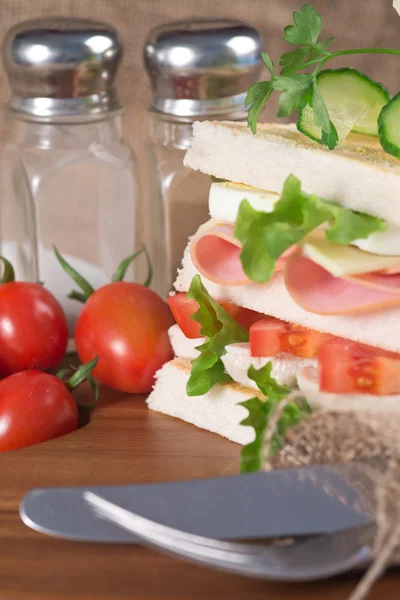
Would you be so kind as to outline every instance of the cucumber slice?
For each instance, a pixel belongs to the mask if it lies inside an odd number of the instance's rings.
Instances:
[[[335,126],[338,134],[338,145],[342,142],[351,131],[373,135],[378,135],[378,117],[381,110],[390,100],[390,95],[384,86],[372,80],[361,72],[351,68],[342,68],[344,69],[322,71],[317,77],[318,86],[327,107],[331,120]],[[321,143],[321,129],[315,124],[311,107],[307,104],[299,113],[297,125],[298,130],[310,138]]]
[[[400,93],[397,93],[382,109],[379,116],[378,121],[380,141],[383,148],[386,152],[391,154],[400,159]]]

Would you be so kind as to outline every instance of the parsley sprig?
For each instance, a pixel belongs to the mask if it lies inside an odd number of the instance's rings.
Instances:
[[[322,29],[322,15],[306,2],[298,11],[293,12],[293,25],[285,26],[283,39],[290,44],[295,45],[296,49],[285,53],[280,57],[279,64],[281,68],[280,74],[276,74],[274,63],[267,52],[262,52],[262,59],[270,74],[270,79],[266,81],[257,83],[249,88],[245,104],[251,107],[248,114],[248,124],[253,133],[256,133],[259,115],[273,92],[280,92],[278,117],[289,117],[294,111],[301,111],[307,104],[312,108],[315,124],[321,128],[322,134],[321,143],[332,149],[338,144],[338,135],[318,86],[318,81],[317,77],[323,66],[330,60],[338,56],[367,53],[390,54],[400,54],[400,49],[380,48],[360,48],[330,52],[328,48],[335,38],[331,37],[324,40],[319,40]],[[297,73],[312,66],[316,67],[312,72],[302,73]]]

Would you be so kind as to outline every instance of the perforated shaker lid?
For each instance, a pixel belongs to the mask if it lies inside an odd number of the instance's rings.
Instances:
[[[46,120],[61,116],[98,115],[119,109],[114,87],[115,77],[122,53],[122,45],[115,29],[108,25],[97,21],[61,18],[45,18],[21,22],[9,30],[4,39],[2,51],[4,64],[12,91],[12,97],[8,106],[12,110],[32,117]]]
[[[178,116],[191,117],[210,114],[220,114],[244,110],[244,101],[248,87],[257,80],[262,64],[261,55],[263,40],[259,30],[241,21],[225,19],[197,19],[199,20],[171,22],[151,30],[144,47],[144,61],[151,80],[153,96],[152,101],[153,109]]]

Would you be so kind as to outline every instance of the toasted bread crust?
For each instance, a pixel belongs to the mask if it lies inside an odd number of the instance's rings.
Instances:
[[[381,148],[378,138],[361,134],[350,134],[341,147],[332,151],[312,141],[298,132],[294,125],[260,124],[256,135],[252,134],[245,123],[203,121],[194,123],[192,143],[185,156],[185,165],[210,175],[279,193],[287,176],[293,174],[300,179],[304,190],[353,210],[365,212],[400,226],[400,161],[387,153]]]

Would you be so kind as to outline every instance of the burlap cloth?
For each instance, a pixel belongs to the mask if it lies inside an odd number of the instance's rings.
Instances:
[[[370,530],[373,561],[351,596],[351,600],[360,600],[367,597],[369,590],[388,565],[400,563],[400,420],[397,414],[382,412],[365,413],[343,412],[321,412],[314,412],[309,419],[288,432],[281,451],[272,458],[267,457],[265,468],[290,468],[311,465],[328,465],[357,490],[357,508],[375,518],[376,526]],[[266,437],[266,448],[274,426],[272,419]],[[341,493],[333,487],[326,492],[337,496]],[[360,544],[366,541],[360,538]],[[340,498],[345,502],[349,500]]]

